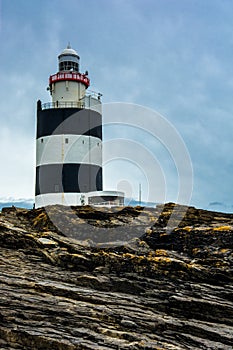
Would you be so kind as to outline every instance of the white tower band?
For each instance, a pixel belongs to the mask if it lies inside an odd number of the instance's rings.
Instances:
[[[36,208],[53,204],[72,205],[94,204],[110,202],[119,205],[123,205],[123,193],[114,191],[103,191],[102,168],[102,117],[101,94],[91,93],[87,94],[87,89],[90,84],[87,70],[84,74],[79,72],[79,57],[76,51],[68,45],[58,57],[59,67],[59,72],[49,77],[49,89],[53,102],[42,104],[40,100],[37,103],[36,169],[36,183],[35,204]]]

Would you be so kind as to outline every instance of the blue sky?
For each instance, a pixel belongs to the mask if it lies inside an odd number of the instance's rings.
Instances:
[[[91,81],[91,89],[103,92],[103,103],[117,102],[138,104],[158,112],[172,124],[184,141],[190,155],[193,171],[193,192],[190,204],[200,207],[233,211],[233,197],[232,175],[233,167],[232,139],[233,121],[233,26],[232,22],[233,4],[232,0],[74,0],[68,2],[57,0],[44,1],[8,0],[0,0],[0,25],[1,47],[0,63],[1,93],[0,116],[1,121],[0,136],[0,159],[2,165],[0,175],[0,202],[23,198],[33,199],[34,193],[35,155],[35,110],[37,99],[48,102],[51,98],[46,90],[49,75],[57,72],[57,56],[69,41],[81,57],[81,71],[88,70]],[[157,159],[166,180],[166,201],[176,200],[177,177],[174,163],[168,161],[171,157],[163,147],[152,142],[147,146]],[[133,196],[140,181],[146,187],[141,174],[133,167],[121,164],[121,160],[105,167],[105,185],[113,188],[116,182],[131,182]],[[109,127],[105,131],[106,140],[120,133]],[[145,145],[142,134],[134,133],[134,137]],[[124,128],[124,137],[131,138],[131,130]],[[119,170],[119,166],[125,168],[125,178]],[[104,121],[108,123],[108,115],[104,115]],[[146,171],[151,166],[146,164]]]

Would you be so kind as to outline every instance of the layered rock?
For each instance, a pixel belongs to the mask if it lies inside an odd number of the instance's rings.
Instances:
[[[233,215],[206,211],[169,204],[155,208],[126,208],[113,212],[108,209],[95,210],[89,207],[68,208],[60,206],[34,210],[25,210],[14,208],[4,208],[0,217],[0,305],[0,349],[165,349],[232,349],[233,345],[233,263]]]

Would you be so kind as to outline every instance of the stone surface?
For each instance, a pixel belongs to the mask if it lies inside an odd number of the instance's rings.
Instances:
[[[59,206],[33,210],[25,210],[12,207],[3,209],[0,220],[0,349],[44,349],[62,350],[67,349],[175,349],[233,349],[233,215],[206,211],[169,204],[155,208],[127,208],[113,212],[108,209],[96,210],[89,207],[82,207],[69,209]]]

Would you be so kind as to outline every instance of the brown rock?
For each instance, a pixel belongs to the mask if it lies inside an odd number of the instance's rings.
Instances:
[[[203,211],[169,203],[162,208],[125,208],[114,213],[107,209],[95,210],[89,207],[81,207],[69,209],[60,206],[34,210],[20,210],[16,208],[5,208],[0,216],[0,349],[8,350],[59,349],[175,349],[232,349],[233,345],[232,264],[233,260],[232,245],[232,233],[233,215]],[[48,213],[60,220],[62,231],[56,226]],[[107,228],[107,236],[98,237],[98,228]],[[180,222],[178,218],[185,210],[186,214]],[[175,212],[172,224],[168,221]],[[118,240],[120,231],[122,243]]]

